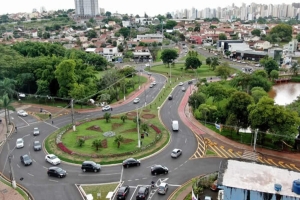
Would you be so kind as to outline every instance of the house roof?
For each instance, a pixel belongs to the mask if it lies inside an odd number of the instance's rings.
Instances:
[[[300,196],[293,192],[292,193],[292,189],[293,181],[299,179],[300,173],[286,169],[279,168],[274,166],[270,166],[253,162],[242,161],[238,160],[227,160],[222,162],[219,172],[218,185],[224,186],[232,188],[237,188],[247,190],[260,192],[273,194],[277,193],[274,189],[274,184],[279,184],[283,186],[279,194],[284,196],[300,198]]]

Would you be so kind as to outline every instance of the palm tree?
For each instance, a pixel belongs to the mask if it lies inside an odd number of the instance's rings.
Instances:
[[[291,66],[290,71],[294,74],[292,75],[297,75],[299,70],[299,67],[298,62],[294,62],[292,65],[292,68]]]
[[[125,122],[125,121],[127,118],[127,116],[125,115],[123,115],[120,117],[123,122],[124,124]]]
[[[11,99],[12,97],[12,96],[15,92],[15,80],[9,79],[10,78],[6,78],[1,81],[0,82],[0,96],[5,94],[6,92]]]
[[[111,117],[111,113],[105,113],[103,117],[104,117],[107,123],[108,123]]]
[[[124,139],[122,135],[118,135],[118,137],[117,135],[114,141],[114,142],[118,144],[118,149],[120,146],[120,144],[123,140],[124,142]]]
[[[145,132],[149,130],[149,128],[148,124],[144,123],[142,124],[141,125],[141,129]]]
[[[13,110],[14,111],[15,109],[12,105],[11,107],[12,99],[11,101],[6,93],[5,93],[0,100],[0,108],[3,108],[5,112],[5,120],[7,128],[7,133],[8,131],[8,125],[7,123],[11,124],[10,120],[9,111],[9,110]]]
[[[102,141],[99,139],[97,139],[93,141],[92,146],[92,147],[96,148],[96,151],[98,151],[98,149],[102,147]]]

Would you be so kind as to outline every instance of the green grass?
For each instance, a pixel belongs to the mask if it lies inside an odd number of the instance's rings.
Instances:
[[[49,119],[49,114],[47,113],[36,113],[34,114],[40,118],[40,119],[45,120]]]
[[[177,200],[178,196],[184,191],[188,188],[191,187],[192,187],[193,183],[193,181],[190,181],[189,183],[182,187],[177,191],[176,192],[172,197],[172,198],[168,200]]]
[[[206,155],[213,156],[213,155],[217,155],[215,152],[209,149],[206,150]]]
[[[18,187],[17,186],[16,190],[24,199],[28,199],[28,197],[26,193],[21,189]],[[0,181],[6,185],[12,188],[11,183],[8,182],[2,178],[0,178]]]
[[[109,69],[101,71],[99,71],[96,75],[97,79],[100,79],[104,74],[109,73],[109,72],[111,69],[110,67]]]
[[[206,57],[204,57],[204,56],[200,54],[197,56],[199,60],[203,63],[205,63]],[[185,60],[188,56],[188,52],[187,55],[180,58],[180,61],[185,61]]]
[[[121,119],[111,119],[109,123],[104,120],[97,120],[85,123],[78,126],[76,132],[70,132],[63,135],[62,140],[65,146],[71,150],[79,153],[90,154],[109,154],[107,155],[115,154],[119,154],[127,152],[131,152],[138,149],[137,145],[138,141],[137,134],[136,123],[133,122],[133,120],[127,119],[124,124]],[[122,135],[124,139],[128,139],[132,141],[128,143],[121,143],[120,148],[117,148],[117,144],[114,142],[115,136],[110,138],[103,136],[103,132],[112,131],[116,133],[116,135]],[[147,138],[146,134],[143,140],[142,138],[142,146],[146,146],[155,140],[156,134],[154,130],[150,126],[148,131],[149,135]],[[98,153],[92,146],[92,144],[95,139],[101,139],[99,140],[107,139],[108,148],[99,148]],[[79,147],[77,143],[77,138],[81,136],[87,137],[91,136],[92,138],[86,140],[82,147]],[[94,126],[98,126],[101,128],[101,132],[93,130],[88,130],[88,128]],[[114,128],[114,126],[119,126],[118,128]],[[140,134],[144,131],[140,130]]]
[[[161,56],[162,50],[158,50],[157,53],[155,62],[160,62],[161,60]]]
[[[107,200],[106,197],[109,192],[113,192],[117,187],[119,183],[113,183],[111,184],[106,184],[96,185],[92,185],[82,186],[82,187],[86,194],[91,194],[93,195],[93,199],[98,200]],[[101,198],[97,198],[97,193],[101,193]]]

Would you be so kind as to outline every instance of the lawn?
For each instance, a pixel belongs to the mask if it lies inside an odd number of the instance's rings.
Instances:
[[[206,57],[200,54],[197,56],[200,61],[204,64],[205,63]],[[181,60],[179,61],[185,61],[186,57],[187,59],[187,54],[179,59]]]
[[[157,53],[155,62],[160,62],[161,60],[161,56],[162,50],[158,50]]]
[[[82,188],[85,192],[87,194],[91,194],[93,195],[93,199],[98,200],[107,200],[106,197],[109,192],[113,192],[117,187],[120,184],[118,183],[113,183],[111,184],[106,184],[92,185],[88,185],[82,186]],[[99,199],[97,195],[99,193],[100,193],[101,193],[101,197]]]
[[[63,135],[62,140],[65,146],[71,150],[79,153],[88,154],[95,154],[95,153],[112,155],[110,154],[119,154],[127,152],[131,152],[138,149],[137,145],[138,143],[136,124],[133,120],[127,119],[124,124],[121,119],[111,119],[108,123],[104,120],[97,120],[85,123],[78,126],[76,132],[68,132]],[[144,139],[141,139],[142,143],[142,146],[146,146],[155,140],[156,134],[154,130],[149,126],[149,136],[144,135]],[[106,137],[102,134],[109,131],[115,132],[116,136],[120,135],[124,137],[124,142],[121,142],[120,149],[114,141],[116,137]],[[101,139],[99,140],[107,139],[107,148],[100,148],[97,153],[95,148],[92,147],[92,142],[97,139]],[[90,138],[85,140],[85,142],[82,147],[78,147],[77,141],[79,137],[83,137]],[[101,129],[95,130],[88,130],[89,128],[97,125]],[[139,131],[142,133],[142,130]]]

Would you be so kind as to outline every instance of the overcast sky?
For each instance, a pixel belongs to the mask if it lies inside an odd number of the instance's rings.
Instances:
[[[105,11],[116,12],[124,14],[137,14],[142,15],[146,12],[149,16],[160,14],[164,14],[170,12],[187,8],[187,9],[191,9],[193,7],[200,10],[207,7],[211,8],[224,7],[234,4],[241,7],[242,2],[250,2],[266,4],[281,4],[283,3],[290,4],[298,1],[286,0],[282,1],[276,0],[264,0],[248,1],[244,0],[240,1],[236,0],[237,1],[227,0],[229,1],[219,0],[208,1],[192,0],[152,0],[150,1],[132,0],[123,1],[125,0],[99,0],[99,7],[105,9]],[[12,13],[23,12],[31,12],[35,8],[39,11],[41,7],[45,7],[46,10],[71,9],[75,9],[74,0],[0,0],[4,2],[2,2],[0,8],[0,14]]]

